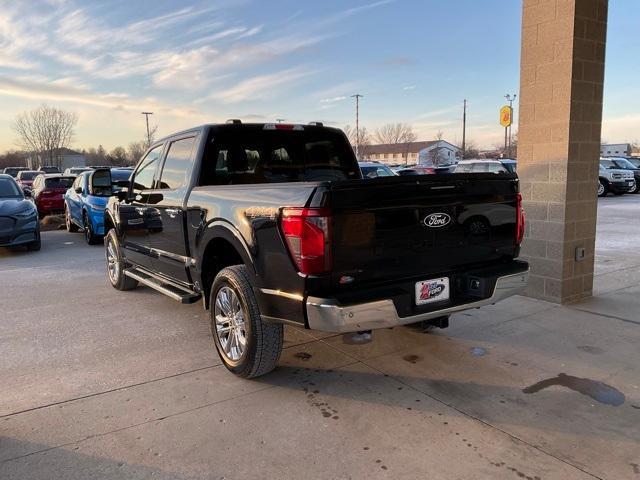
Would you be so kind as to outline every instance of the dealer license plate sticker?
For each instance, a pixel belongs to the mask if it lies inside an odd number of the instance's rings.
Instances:
[[[449,278],[447,277],[417,282],[415,286],[415,297],[416,305],[423,305],[448,300],[450,296],[449,283]]]

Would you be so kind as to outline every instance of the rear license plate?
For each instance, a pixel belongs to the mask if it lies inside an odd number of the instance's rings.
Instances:
[[[450,296],[449,291],[449,278],[447,277],[417,282],[415,286],[415,297],[416,305],[421,305],[448,300]]]

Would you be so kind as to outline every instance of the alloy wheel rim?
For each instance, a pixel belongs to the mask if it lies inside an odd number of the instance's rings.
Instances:
[[[89,241],[91,237],[90,222],[89,222],[87,217],[85,215],[84,220],[84,230],[87,241]]]
[[[112,283],[116,284],[118,280],[119,270],[119,265],[117,256],[114,245],[112,240],[110,239],[107,244],[106,251],[106,256],[108,272],[109,277]]]
[[[602,183],[600,182],[599,181],[598,188],[598,194],[602,194],[604,191],[604,187]]]
[[[245,324],[245,316],[238,297],[234,290],[224,285],[216,294],[214,313],[216,332],[219,342],[225,356],[230,360],[234,362],[239,360],[245,352],[247,340],[247,334]]]

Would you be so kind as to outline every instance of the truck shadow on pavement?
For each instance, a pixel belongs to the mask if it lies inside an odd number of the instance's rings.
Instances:
[[[73,444],[62,447],[53,447],[0,436],[0,450],[20,452],[36,452],[0,462],[0,477],[4,480],[48,480],[52,479],[81,480],[96,478],[106,478],[114,480],[135,480],[152,478],[162,480],[183,480],[195,478],[191,475],[185,476],[174,472],[170,472],[159,468],[80,453],[81,448],[80,444]],[[153,452],[147,452],[146,458],[140,459],[146,463],[153,463]],[[211,478],[222,478],[222,475],[211,474]]]

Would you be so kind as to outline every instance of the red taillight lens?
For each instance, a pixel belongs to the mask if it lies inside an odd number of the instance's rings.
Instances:
[[[522,207],[522,197],[520,193],[518,193],[516,199],[516,235],[515,239],[517,245],[520,245],[522,241],[524,236],[525,226],[525,213]]]
[[[299,208],[283,208],[280,221],[281,230],[291,256],[300,273],[313,275],[325,273],[331,271],[331,221],[330,212],[325,209]]]

